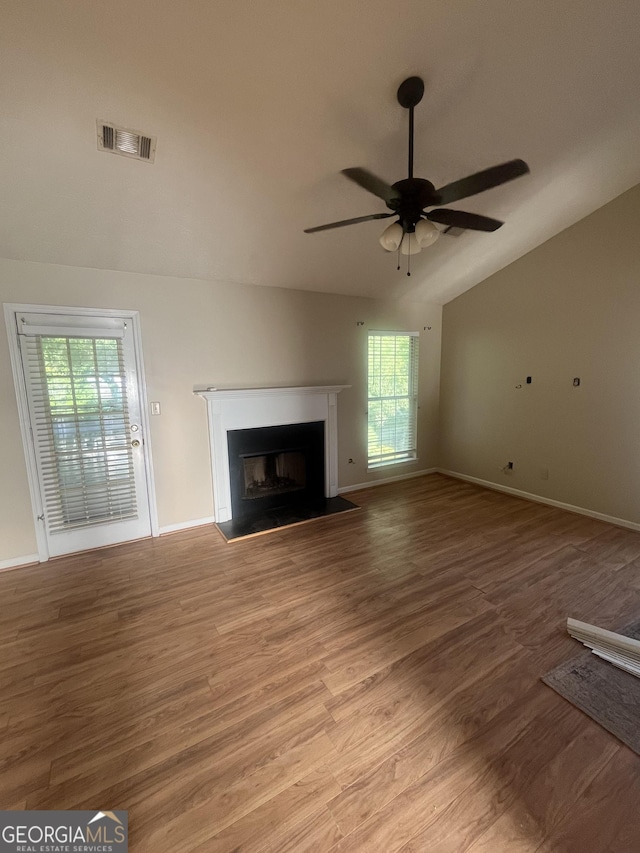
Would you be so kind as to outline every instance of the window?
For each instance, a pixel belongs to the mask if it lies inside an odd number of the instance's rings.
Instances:
[[[417,333],[370,332],[368,338],[368,466],[373,467],[416,459],[417,435],[418,347],[419,341]]]
[[[79,526],[137,517],[134,475],[122,340],[116,338],[84,337],[25,334],[22,338],[21,348],[27,373],[33,426],[43,479],[43,492],[48,526],[51,533]]]

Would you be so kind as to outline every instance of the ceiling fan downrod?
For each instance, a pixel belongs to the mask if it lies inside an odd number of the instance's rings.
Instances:
[[[424,94],[424,81],[419,77],[415,76],[406,79],[402,82],[397,91],[397,99],[401,106],[409,110],[409,134],[408,167],[408,178],[413,180],[414,138],[414,112],[415,106],[420,103]]]

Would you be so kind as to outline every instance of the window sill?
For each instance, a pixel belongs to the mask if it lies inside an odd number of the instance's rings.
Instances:
[[[415,457],[410,459],[393,460],[374,463],[368,464],[367,469],[368,471],[400,465],[404,465],[411,464],[415,463],[419,461],[419,457]]]

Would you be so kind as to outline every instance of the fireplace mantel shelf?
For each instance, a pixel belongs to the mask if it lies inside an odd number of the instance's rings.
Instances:
[[[254,388],[217,388],[213,386],[194,388],[194,393],[205,399],[207,406],[214,500],[214,518],[218,523],[230,520],[232,516],[228,446],[227,433],[232,430],[247,429],[320,421],[324,422],[325,440],[325,497],[337,496],[338,479],[337,442],[337,394],[351,385],[318,385],[312,386]]]
[[[321,394],[338,393],[353,386],[349,385],[319,385],[317,386],[293,386],[254,388],[220,388],[213,386],[194,388],[194,393],[205,398],[230,398],[264,396],[282,395]]]

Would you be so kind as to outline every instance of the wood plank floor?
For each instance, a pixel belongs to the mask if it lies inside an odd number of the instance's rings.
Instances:
[[[640,851],[640,758],[539,681],[544,672],[581,650],[564,632],[566,615],[614,629],[640,615],[640,534],[435,475],[353,494],[362,510],[228,545],[212,527],[102,550],[0,574],[0,808],[128,809],[132,852],[225,851],[415,853],[466,851],[473,853],[603,853]]]

